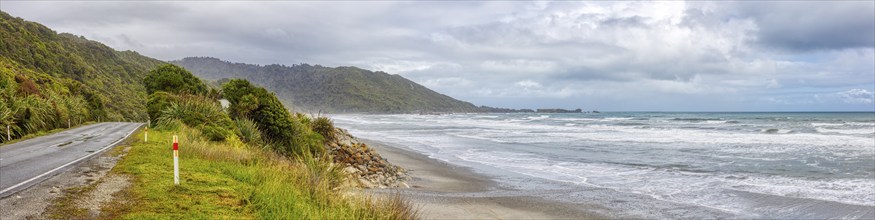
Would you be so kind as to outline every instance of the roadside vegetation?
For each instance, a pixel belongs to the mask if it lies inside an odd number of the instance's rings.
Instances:
[[[0,143],[5,143],[24,137],[36,136],[51,130],[74,127],[89,121],[95,121],[103,115],[102,97],[73,80],[57,79],[41,73],[20,69],[16,70],[16,65],[12,63],[6,58],[0,57]],[[9,129],[9,135],[7,135],[7,125]]]
[[[409,205],[398,197],[372,198],[348,192],[343,186],[346,177],[329,163],[321,159],[306,156],[292,159],[262,148],[253,147],[234,138],[220,142],[210,141],[196,129],[181,125],[174,129],[149,132],[150,143],[142,143],[142,131],[137,136],[140,140],[133,144],[127,156],[117,164],[111,173],[131,176],[132,182],[131,187],[116,194],[117,199],[102,208],[102,217],[128,219],[332,219],[410,219],[416,217]],[[174,133],[180,137],[180,185],[174,185],[172,178],[171,140]]]
[[[150,143],[135,142],[126,156],[117,164],[111,173],[130,176],[133,182],[130,187],[117,194],[114,201],[103,207],[102,217],[129,219],[213,219],[217,218],[236,219],[409,219],[417,217],[410,204],[398,197],[375,198],[351,192],[353,184],[324,151],[322,134],[331,124],[327,118],[314,120],[305,115],[291,113],[270,93],[243,80],[232,80],[224,85],[221,95],[230,100],[231,104],[227,111],[221,107],[217,99],[210,94],[209,89],[167,91],[159,88],[147,88],[151,93],[148,103],[150,115],[157,120],[149,134]],[[183,69],[165,66],[149,72],[151,79],[177,79],[180,75],[186,82],[203,83]],[[180,143],[180,185],[174,185],[172,180],[171,135],[178,135]],[[137,137],[143,139],[141,131]]]
[[[145,99],[146,93],[142,81],[148,71],[164,62],[143,56],[131,51],[117,51],[98,42],[70,34],[56,32],[38,23],[14,17],[0,10],[0,144],[31,135],[55,129],[67,128],[91,121],[144,121],[148,118],[145,111]],[[11,131],[7,138],[7,124]]]

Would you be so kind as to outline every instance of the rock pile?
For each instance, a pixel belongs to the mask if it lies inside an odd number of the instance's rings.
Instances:
[[[379,155],[378,153],[352,136],[345,130],[338,128],[335,131],[335,138],[326,142],[326,146],[333,157],[334,163],[343,166],[343,172],[358,180],[360,186],[366,188],[409,188],[405,182],[408,178],[406,170],[390,163]]]

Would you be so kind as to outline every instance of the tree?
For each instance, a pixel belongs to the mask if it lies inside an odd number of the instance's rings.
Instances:
[[[257,127],[261,129],[263,138],[272,143],[275,151],[288,156],[320,150],[322,138],[312,136],[314,133],[295,119],[277,98],[274,94],[269,92],[263,88],[252,85],[249,81],[240,79],[234,79],[223,85],[223,97],[227,99],[230,103],[229,109],[231,116],[238,120],[243,119],[250,119],[257,124]]]
[[[183,68],[172,64],[165,64],[149,72],[144,79],[145,87],[146,85],[147,94],[151,94],[160,91],[176,94],[206,94],[208,91],[206,84]]]

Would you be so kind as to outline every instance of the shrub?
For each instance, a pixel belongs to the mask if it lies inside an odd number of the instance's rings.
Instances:
[[[146,87],[147,94],[151,94],[156,92],[163,91],[176,94],[206,94],[208,91],[207,86],[199,79],[183,68],[172,64],[167,64],[150,71],[146,76],[143,81]]]
[[[0,87],[0,137],[0,142],[10,141],[7,137],[6,126],[8,125],[11,131],[9,135],[12,139],[22,137],[30,134],[53,129],[70,127],[90,118],[94,112],[103,112],[103,109],[91,109],[86,97],[82,95],[88,93],[82,90],[73,90],[62,85],[73,81],[62,81],[66,79],[56,79],[64,82],[54,82],[50,79],[42,78],[36,74],[32,77],[27,76],[13,77],[12,73],[0,68],[0,84],[9,87]],[[28,86],[21,85],[12,79],[20,80]],[[20,92],[25,86],[28,92]]]
[[[259,129],[257,124],[253,121],[245,118],[237,119],[235,121],[238,129],[238,135],[243,142],[254,144],[258,144],[262,141],[261,132]]]
[[[310,124],[310,128],[315,132],[319,134],[327,141],[333,141],[335,133],[334,135],[335,128],[332,121],[326,117],[322,116],[314,119]]]
[[[215,125],[204,125],[206,126],[201,126],[200,131],[201,129],[201,134],[206,138],[211,141],[223,141],[228,137],[232,135],[230,131],[225,129],[226,128],[219,127]]]
[[[27,95],[40,95],[40,91],[36,84],[31,80],[27,77],[23,75],[17,75],[15,78],[18,83],[20,84],[19,87],[19,93],[26,96]]]
[[[325,139],[320,135],[312,131],[308,128],[302,125],[297,124],[303,128],[299,128],[300,132],[295,136],[293,140],[294,146],[298,147],[291,152],[295,154],[303,154],[307,153],[315,155],[321,155],[324,151],[324,146],[323,144]]]
[[[174,102],[160,112],[157,122],[159,125],[168,123],[168,122],[177,120],[187,126],[201,129],[205,136],[212,140],[222,140],[231,135],[234,128],[234,124],[228,116],[223,110],[218,102],[201,96],[189,96],[180,98],[178,102]]]
[[[223,97],[227,99],[230,103],[229,110],[230,114],[236,119],[247,118],[251,118],[255,123],[262,133],[262,137],[272,146],[274,151],[287,156],[291,156],[297,154],[308,151],[311,147],[303,144],[313,144],[312,138],[303,138],[306,131],[306,127],[301,125],[298,121],[294,120],[288,111],[276,97],[275,95],[262,88],[252,85],[247,80],[234,79],[223,85]]]
[[[150,120],[157,120],[160,116],[162,111],[167,108],[173,103],[179,102],[179,98],[167,92],[160,91],[150,94],[147,103],[147,113],[149,116]]]
[[[311,118],[302,113],[298,112],[295,112],[294,115],[296,120],[305,125],[310,126],[312,121]]]
[[[2,130],[2,135],[0,135],[0,142],[5,142],[11,140],[7,140],[6,127],[8,125],[11,127],[15,124],[13,123],[15,119],[13,116],[13,111],[4,104],[0,102],[0,130]],[[2,100],[5,101],[7,100]]]
[[[337,187],[346,179],[346,175],[339,169],[342,167],[334,165],[329,157],[315,157],[309,154],[305,154],[297,158],[296,162],[299,167],[303,168],[304,173],[303,178],[305,188],[309,190],[310,197],[323,197],[328,195],[319,195],[330,193],[332,188],[333,189]]]
[[[19,106],[17,114],[13,117],[20,119],[19,123],[23,129],[21,136],[39,131],[52,129],[51,125],[52,125],[55,119],[53,109],[48,101],[34,96],[26,96],[17,100]]]

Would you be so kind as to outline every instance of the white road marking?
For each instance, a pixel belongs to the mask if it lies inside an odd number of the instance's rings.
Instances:
[[[0,191],[0,195],[2,195],[8,191],[24,185],[57,171],[85,159],[102,152],[114,146],[120,142],[126,139],[133,133],[142,125],[139,125],[125,136],[115,142],[114,142],[99,150],[80,158],[65,164],[61,166],[29,179],[15,185],[9,187]]]

